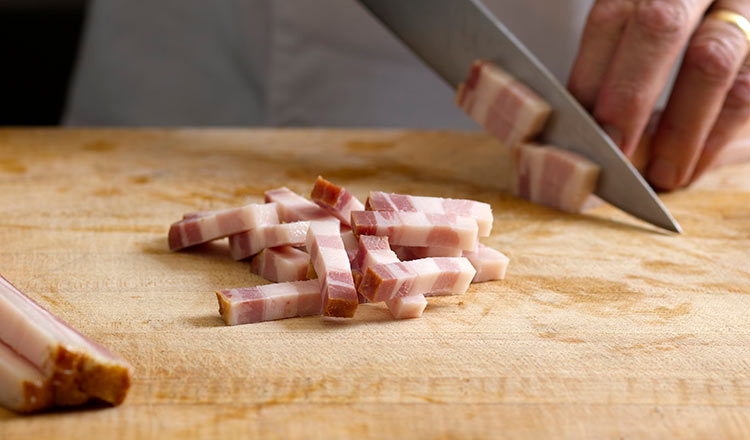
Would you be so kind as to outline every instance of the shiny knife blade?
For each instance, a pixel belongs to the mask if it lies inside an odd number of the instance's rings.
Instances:
[[[539,139],[544,142],[579,153],[603,167],[595,194],[611,204],[636,217],[670,231],[681,232],[681,228],[651,188],[588,113],[541,63],[479,0],[359,0],[368,9],[427,64],[454,88],[465,79],[473,60],[486,59],[496,63],[520,81],[534,90],[552,106],[553,114]]]

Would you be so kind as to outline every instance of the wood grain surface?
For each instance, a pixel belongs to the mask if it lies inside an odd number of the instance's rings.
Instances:
[[[663,233],[605,205],[581,216],[563,214],[504,195],[504,149],[482,134],[436,132],[300,130],[0,130],[0,272],[43,305],[86,334],[126,357],[135,367],[134,385],[124,405],[114,408],[96,406],[23,417],[0,409],[0,439],[285,438],[525,438],[750,438],[750,166],[733,166],[712,173],[691,188],[662,197],[686,231],[682,236]],[[506,281],[475,285],[463,296],[431,299],[423,319],[396,322],[382,305],[363,305],[352,322],[332,322],[313,317],[225,328],[218,315],[214,289],[258,284],[247,263],[231,261],[224,241],[177,254],[167,251],[166,231],[186,211],[227,207],[262,200],[262,191],[282,184],[306,194],[318,173],[364,197],[368,189],[479,199],[491,203],[496,217],[492,236],[482,241],[503,251],[512,258]]]

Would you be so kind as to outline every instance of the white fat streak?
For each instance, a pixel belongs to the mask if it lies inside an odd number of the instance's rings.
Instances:
[[[423,259],[413,260],[406,263],[417,275],[410,291],[405,294],[409,295],[413,295],[429,293],[440,275],[445,272],[435,263],[435,260],[431,258],[427,258]]]
[[[342,241],[346,250],[355,251],[355,253],[358,249],[358,242],[352,230],[351,230],[340,233]]]
[[[504,279],[507,268],[509,264],[509,258],[499,251],[484,245],[480,244],[477,252],[464,252],[464,256],[468,259],[477,272],[472,282],[481,282],[495,280],[500,280]]]
[[[484,64],[481,68],[477,84],[472,93],[476,96],[476,100],[469,115],[471,118],[484,127],[487,125],[487,117],[490,107],[497,99],[502,90],[512,81],[511,77],[498,69],[488,65]]]
[[[345,250],[341,249],[322,247],[318,250],[327,271],[351,271],[349,260]]]
[[[276,283],[274,284],[264,285],[259,288],[263,295],[263,307],[262,320],[266,321],[293,317],[297,315],[298,303],[301,292],[297,285],[290,283]]]
[[[250,229],[259,227],[259,226],[279,224],[280,222],[278,210],[278,203],[273,203],[261,204],[250,204],[243,207],[242,210],[243,223]]]
[[[299,222],[288,223],[277,225],[263,226],[248,231],[247,235],[250,245],[250,255],[253,255],[266,248],[287,245],[295,246],[304,244],[310,222],[308,221],[301,221]]]
[[[451,292],[456,295],[462,294],[467,291],[470,284],[476,274],[476,270],[471,264],[469,260],[465,258],[459,258],[459,276],[453,287]]]
[[[400,297],[385,301],[386,305],[394,318],[397,319],[410,319],[422,317],[423,312],[427,305],[427,301],[424,295],[419,295],[415,295],[403,297]]]
[[[442,214],[446,214],[443,203],[444,198],[435,197],[413,196],[408,196],[410,201],[417,211]]]

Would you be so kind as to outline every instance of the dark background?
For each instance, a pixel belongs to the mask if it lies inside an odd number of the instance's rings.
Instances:
[[[0,126],[15,125],[54,125],[59,124],[80,39],[87,1],[83,0],[0,0],[0,68]]]

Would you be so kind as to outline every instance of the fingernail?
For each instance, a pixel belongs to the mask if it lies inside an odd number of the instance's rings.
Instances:
[[[622,134],[620,130],[616,127],[611,125],[603,125],[603,129],[609,136],[612,140],[618,147],[622,147]]]
[[[675,164],[668,160],[660,157],[657,157],[652,163],[649,169],[649,181],[654,185],[663,189],[673,189],[677,184],[678,170]]]

